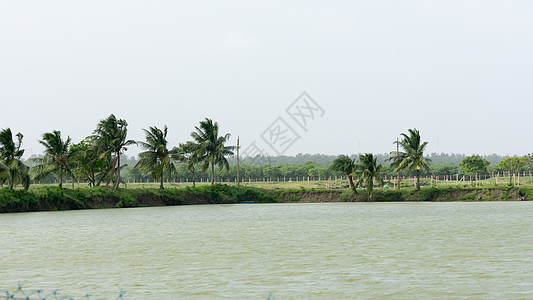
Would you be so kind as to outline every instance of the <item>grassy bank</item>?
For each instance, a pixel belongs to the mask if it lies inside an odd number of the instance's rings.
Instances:
[[[417,192],[413,189],[391,190],[375,190],[373,199],[368,199],[366,195],[362,189],[356,196],[349,190],[325,190],[298,188],[294,189],[270,189],[242,186],[215,185],[208,186],[168,188],[163,190],[150,188],[132,188],[115,190],[103,187],[89,188],[61,189],[54,186],[48,186],[27,190],[29,191],[0,189],[0,213],[60,210],[157,206],[242,203],[242,201],[253,201],[257,203],[319,202],[350,202],[373,201],[379,202],[400,201],[516,201],[533,200],[533,189],[529,187],[492,187],[468,188],[450,187],[426,188]]]

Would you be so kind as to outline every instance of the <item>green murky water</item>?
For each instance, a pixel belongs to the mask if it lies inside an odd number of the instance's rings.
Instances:
[[[488,202],[484,203],[339,203],[315,204],[219,205],[29,213],[0,215],[0,287],[15,289],[20,281],[28,289],[58,290],[63,293],[81,299],[86,293],[111,299],[117,296],[121,288],[126,291],[125,299],[265,299],[270,296],[276,299],[343,299],[380,298],[401,299],[426,298],[533,299],[533,202]]]

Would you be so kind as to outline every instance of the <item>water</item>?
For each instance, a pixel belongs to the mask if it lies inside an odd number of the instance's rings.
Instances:
[[[121,288],[126,291],[125,299],[267,299],[269,295],[277,299],[328,299],[381,298],[402,299],[425,298],[533,299],[533,202],[488,202],[484,203],[362,203],[215,205],[6,214],[0,214],[0,287],[15,289],[20,281],[28,289],[58,290],[78,299],[87,293],[111,299],[117,296]]]

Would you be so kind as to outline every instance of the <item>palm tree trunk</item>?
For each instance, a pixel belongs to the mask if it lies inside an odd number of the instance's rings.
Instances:
[[[192,175],[193,187],[195,187],[195,173],[193,170]]]
[[[117,189],[119,188],[120,180],[120,151],[118,151],[117,154],[117,180],[115,185],[115,189]]]
[[[353,189],[351,190],[355,193],[357,193],[353,180],[352,176],[348,175],[346,176],[348,176],[350,189]]]
[[[211,163],[211,185],[214,185],[214,165],[215,164]]]
[[[59,188],[62,189],[63,178],[64,177],[60,176]]]
[[[161,177],[160,182],[160,189],[164,189],[163,183],[164,181],[164,173],[162,168],[160,179]]]
[[[400,190],[401,188],[401,174],[402,173],[398,172],[398,176],[397,181],[398,184],[397,189]]]
[[[417,168],[416,175],[416,190],[419,191],[420,189],[420,176],[419,171]]]

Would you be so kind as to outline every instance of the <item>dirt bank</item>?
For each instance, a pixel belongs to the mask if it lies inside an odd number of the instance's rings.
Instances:
[[[231,204],[252,201],[256,203],[306,203],[329,202],[364,202],[368,201],[381,202],[404,201],[524,201],[533,199],[533,189],[529,187],[513,187],[464,189],[442,188],[426,188],[419,191],[409,190],[388,190],[376,189],[372,200],[367,197],[365,191],[361,190],[355,195],[349,190],[307,190],[303,189],[283,190],[262,189],[238,186],[215,185],[192,188],[178,188],[162,190],[156,189],[126,189],[116,190],[105,188],[60,189],[56,187],[48,187],[27,191],[0,189],[0,213],[60,210],[159,206],[214,204]]]

